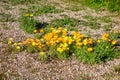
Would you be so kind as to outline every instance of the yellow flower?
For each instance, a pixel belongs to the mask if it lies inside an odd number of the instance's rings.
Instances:
[[[43,33],[45,31],[42,29],[41,28],[40,33]]]
[[[112,41],[112,45],[114,45],[118,42],[115,40],[114,40]]]
[[[114,30],[114,33],[117,34],[120,32],[118,30]]]
[[[20,47],[21,46],[16,46],[16,50],[17,48],[19,51]]]
[[[38,54],[43,55],[45,54],[45,52],[41,52]]]
[[[35,39],[35,42],[40,42],[40,40],[39,39]]]
[[[62,30],[62,27],[59,27],[58,30]]]
[[[76,39],[78,37],[75,35],[74,34],[73,39]]]
[[[99,43],[102,41],[98,40],[96,41]]]
[[[71,34],[76,35],[76,32],[74,31],[71,32],[73,33]]]
[[[82,46],[82,43],[81,42],[77,42],[76,45],[78,46]]]
[[[72,44],[74,40],[70,39],[69,38],[68,44]]]
[[[31,15],[27,13],[26,15],[25,13],[25,16],[29,16]]]
[[[93,40],[90,38],[87,40],[88,44],[92,44]]]
[[[103,36],[104,37],[109,37],[109,34],[108,33],[104,33]]]
[[[21,41],[20,43],[19,41],[18,45],[22,45]]]
[[[32,42],[32,46],[35,46],[37,44],[34,42]]]
[[[14,46],[18,45],[16,44],[18,43],[14,43]]]
[[[8,40],[8,44],[11,44],[13,42],[9,41]]]
[[[92,49],[91,47],[87,49],[88,52],[92,52],[93,51],[93,47]]]
[[[109,48],[109,46],[106,46],[106,48]]]
[[[14,38],[9,38],[9,41],[12,41],[13,39]]]
[[[40,39],[41,42],[44,42],[44,39]]]
[[[52,26],[50,29],[51,30],[55,30]]]
[[[86,38],[84,41],[83,39],[83,45],[85,45],[85,47],[88,43]]]
[[[63,32],[67,32],[67,29],[63,29]]]
[[[37,33],[37,30],[32,31],[35,33]]]
[[[105,41],[109,39],[105,37],[102,37],[102,41],[103,40]]]
[[[32,15],[34,14],[30,14],[30,17],[34,16]]]
[[[102,37],[102,40],[106,41],[107,39],[108,41],[109,34],[108,33],[104,33]]]
[[[63,49],[59,48],[57,48],[57,51],[61,53],[63,52]]]
[[[38,46],[38,48],[42,48],[42,46]]]

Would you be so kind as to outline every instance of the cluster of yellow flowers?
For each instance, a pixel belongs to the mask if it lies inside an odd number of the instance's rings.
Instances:
[[[24,45],[30,44],[31,46],[35,46],[39,48],[43,48],[45,46],[41,41],[40,39],[35,39],[29,38],[22,42],[23,46]]]
[[[104,41],[107,41],[112,43],[112,45],[115,45],[117,42],[117,40],[112,40],[110,39],[110,35],[108,33],[104,33],[102,37],[103,42]],[[115,30],[114,32],[115,34],[118,33],[118,30]],[[100,42],[100,40],[97,41]]]
[[[9,38],[8,43],[9,45],[13,44],[17,50],[20,50],[20,46],[22,43],[21,42],[15,43],[17,42],[13,43],[13,38]]]
[[[36,29],[32,32],[36,33],[40,33],[38,32],[42,33],[45,31],[43,29],[37,30]]]
[[[60,27],[58,29],[52,28],[51,29],[50,28],[51,32],[44,35],[44,38],[47,45],[52,46],[56,46],[57,44],[57,51],[61,53],[64,51],[69,50],[69,48],[70,48],[72,44],[76,46],[78,47],[76,48],[81,48],[79,47],[84,46],[92,44],[93,40],[91,38],[87,38],[84,34],[80,34],[82,33],[76,31],[72,31],[72,32],[71,36],[69,33],[68,35],[68,30],[66,29],[64,29]],[[93,50],[89,50],[87,51],[91,51]]]
[[[11,44],[15,46],[17,48],[15,49],[20,49],[21,46],[24,46],[29,44],[31,46],[36,47],[40,49],[42,49],[46,47],[54,46],[56,51],[56,52],[61,53],[65,51],[66,51],[70,50],[71,46],[75,46],[76,48],[80,48],[84,46],[85,46],[89,47],[87,49],[88,52],[92,52],[93,50],[94,49],[90,46],[93,44],[93,39],[91,38],[86,37],[86,35],[84,34],[82,34],[78,31],[71,31],[71,34],[67,33],[70,32],[66,29],[62,29],[64,28],[60,27],[56,29],[54,28],[50,28],[50,32],[49,33],[45,33],[42,37],[41,39],[37,39],[29,38],[21,42],[17,43],[12,41],[14,39],[10,38],[8,41],[8,44]],[[97,40],[98,43],[100,43],[102,38],[103,42],[104,41],[108,41],[112,43],[113,45],[117,43],[117,41],[116,40],[112,40],[109,38],[109,34],[107,33],[103,34],[103,35],[101,39]],[[42,29],[40,30],[35,30],[32,32],[37,33],[42,33],[45,31]],[[42,54],[42,55],[46,53],[44,52],[43,51],[44,50],[41,50],[42,52],[39,53]],[[115,33],[118,33],[118,31],[115,31]],[[45,48],[47,49],[49,48]],[[45,50],[47,51],[49,50]]]

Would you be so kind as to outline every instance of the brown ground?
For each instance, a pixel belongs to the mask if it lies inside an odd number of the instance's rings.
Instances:
[[[11,22],[7,21],[9,22],[0,22],[0,79],[2,77],[6,78],[2,80],[119,80],[120,78],[120,74],[119,74],[114,71],[114,67],[120,65],[120,58],[109,61],[105,63],[93,65],[90,65],[78,62],[75,58],[71,58],[67,60],[53,60],[49,62],[44,62],[37,60],[37,55],[29,54],[25,52],[16,53],[16,54],[10,52],[12,51],[6,51],[6,44],[3,44],[3,40],[5,40],[11,37],[14,38],[15,41],[18,41],[23,40],[28,37],[33,37],[33,35],[32,34],[28,34],[24,32],[19,28],[19,24],[18,21]],[[89,15],[95,17],[105,16],[112,15],[116,15],[115,13],[113,14],[106,11],[101,11],[98,13],[97,13],[93,10],[88,8],[84,8],[79,11],[75,12],[68,10],[64,9],[70,4],[65,4],[64,2],[60,1],[51,0],[48,2],[54,2],[59,3],[59,6],[57,6],[58,9],[62,7],[64,10],[64,12],[58,13],[53,13],[45,15],[37,16],[36,18],[40,21],[45,22],[49,22],[54,19],[62,18],[64,17],[60,15],[66,15],[73,18],[80,19],[80,20],[83,19],[82,16]],[[20,13],[19,8],[23,7],[24,8],[28,7],[25,5],[21,5],[13,6],[9,4],[8,5],[13,9],[9,10],[5,10],[1,5],[6,3],[0,2],[0,13],[4,12],[7,13],[11,14],[14,19],[17,20],[19,16]],[[78,25],[79,30],[83,33],[88,33],[88,32],[94,37],[95,35],[99,35],[103,33],[104,33],[104,30],[102,28],[98,29],[92,29],[88,27],[87,28],[83,27],[81,28],[80,29],[81,25]],[[110,29],[120,29],[120,21],[119,16],[115,17],[111,17],[112,21],[111,23],[113,27]],[[6,25],[10,27],[9,30],[4,29],[3,25]],[[104,23],[101,23],[101,25],[104,25]],[[1,16],[0,18],[1,20]]]

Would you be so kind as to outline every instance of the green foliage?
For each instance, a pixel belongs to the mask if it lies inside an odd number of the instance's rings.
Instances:
[[[60,27],[65,27],[69,29],[69,30],[74,29],[75,29],[75,28],[78,24],[79,20],[72,18],[66,17],[63,19],[56,19],[52,21],[51,22],[49,25],[49,26]]]
[[[6,10],[11,10],[12,9],[9,5],[5,4],[3,4],[2,7]]]
[[[114,12],[115,11],[120,12],[120,0],[63,0],[69,2],[76,4],[74,3],[78,3],[77,4],[81,3],[88,6],[97,10],[103,9],[104,8]]]
[[[57,13],[62,12],[62,11],[55,8],[55,6],[45,5],[42,5],[38,6],[30,6],[27,10],[23,10],[23,12],[32,13],[34,13],[34,15],[37,15],[49,13]]]
[[[103,22],[107,23],[112,22],[112,21],[109,16],[105,16],[103,17],[99,17],[98,19],[102,22]]]
[[[88,26],[93,29],[99,29],[100,28],[100,24],[96,21],[91,21],[87,20],[89,21],[81,20],[80,19],[79,24],[84,26]]]
[[[7,44],[7,42],[8,44],[7,39],[3,39],[2,42],[3,44]]]
[[[83,3],[89,6],[94,8],[99,9],[103,7],[104,7],[111,11],[118,11],[119,13],[120,9],[120,0],[84,0]]]
[[[86,19],[89,21],[96,21],[97,19],[98,18],[94,18],[94,17],[89,15],[86,15],[82,17]]]
[[[11,16],[10,14],[2,13],[0,13],[0,22],[14,22],[15,21]]]
[[[98,63],[105,62],[114,58],[118,56],[119,54],[120,56],[120,52],[116,51],[118,50],[108,42],[101,41],[100,43],[94,44],[96,45],[92,47],[95,47],[93,48],[93,52],[89,52],[87,51],[87,47],[81,47],[81,48],[76,50],[75,55],[77,56],[78,60],[86,63],[93,64]]]
[[[97,63],[103,61],[101,62],[105,62],[114,58],[118,55],[117,51],[114,46],[109,43],[110,42],[105,42],[103,41],[102,43],[102,41],[94,47],[94,53],[96,54],[96,58],[95,58]]]
[[[107,31],[111,30],[109,29],[113,27],[112,26],[110,23],[109,25],[105,25],[103,26],[103,30]]]
[[[36,39],[40,39],[42,36],[43,35],[37,34],[34,36]]]
[[[24,49],[29,53],[36,53],[40,51],[40,49],[35,46],[31,46],[29,43],[27,46],[26,44],[26,48],[24,45]]]
[[[39,53],[39,59],[43,61],[47,60],[48,56],[47,55],[43,53],[44,54],[40,54],[43,52]]]
[[[38,21],[34,20],[33,16],[29,16],[21,15],[19,19],[20,27],[21,29],[28,33],[32,33],[36,28],[36,26],[38,23]],[[28,13],[28,15],[29,15],[29,14]]]
[[[74,5],[70,5],[67,7],[65,9],[73,11],[79,11],[83,9],[85,7],[82,7],[78,5],[71,3]]]
[[[76,49],[75,54],[77,58],[80,62],[84,62],[87,63],[92,64],[96,62],[95,58],[96,56],[96,54],[92,53],[87,51],[87,47],[82,47],[78,49]]]
[[[62,53],[57,53],[56,56],[60,59],[66,59],[70,56],[69,51],[65,51]]]
[[[6,25],[2,27],[6,30],[9,30],[10,28],[10,27]]]
[[[78,49],[75,50],[75,55],[77,56],[78,60],[86,63],[93,64],[98,63],[105,62],[112,59],[117,57],[120,56],[120,51],[119,53],[118,48],[117,50],[115,46],[116,42],[117,38],[118,40],[119,35],[117,30],[114,30],[116,31],[109,33],[111,34],[106,34],[108,33],[103,34],[102,39],[98,39],[97,41],[93,41],[95,42],[90,46],[82,46]],[[94,49],[90,52],[88,51],[88,47],[90,47]]]

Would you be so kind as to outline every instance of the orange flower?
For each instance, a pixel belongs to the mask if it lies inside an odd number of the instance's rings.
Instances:
[[[109,37],[109,34],[108,33],[104,33],[103,36],[105,37]]]
[[[108,33],[104,33],[102,37],[102,40],[106,40],[104,41],[108,40],[109,34]]]
[[[94,41],[90,38],[86,41],[88,41],[88,44],[92,44],[93,42]]]

